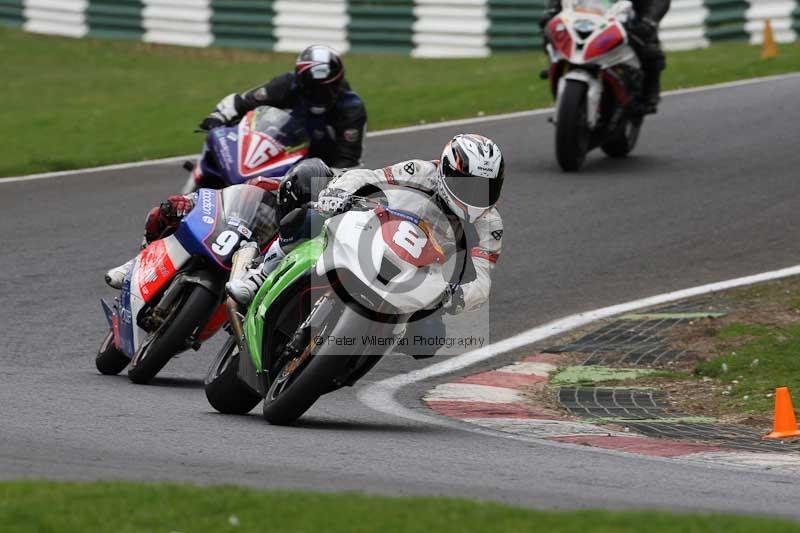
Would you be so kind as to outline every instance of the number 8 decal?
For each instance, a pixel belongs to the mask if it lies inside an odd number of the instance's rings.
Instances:
[[[411,255],[414,259],[418,259],[422,253],[427,243],[427,237],[413,224],[407,221],[402,221],[398,226],[397,230],[392,239],[394,243],[401,247]]]
[[[220,233],[217,237],[215,243],[213,243],[211,247],[214,253],[215,253],[222,257],[225,257],[231,253],[239,240],[238,234],[235,231],[227,230]]]

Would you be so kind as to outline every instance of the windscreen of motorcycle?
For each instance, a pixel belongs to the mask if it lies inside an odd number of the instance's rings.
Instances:
[[[565,9],[572,9],[578,12],[582,12],[600,15],[606,12],[611,7],[612,1],[608,0],[564,0],[561,6]]]
[[[233,255],[242,241],[252,241],[257,243],[260,249],[264,249],[269,243],[278,231],[276,204],[274,196],[260,188],[248,185],[235,185],[219,191],[200,189],[198,205],[194,210],[200,209],[201,213],[208,212],[202,215],[202,220],[211,230],[203,241],[207,250],[220,266],[230,269]],[[212,205],[218,201],[219,205]]]

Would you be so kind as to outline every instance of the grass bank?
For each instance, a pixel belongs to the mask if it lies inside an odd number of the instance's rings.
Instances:
[[[800,406],[800,278],[791,278],[787,280],[753,286],[731,292],[730,296],[738,309],[730,318],[719,325],[705,330],[706,339],[710,340],[716,357],[698,364],[695,370],[697,376],[714,379],[725,386],[724,395],[720,399],[721,411],[731,413],[745,412],[769,418],[774,408],[774,388],[787,385],[794,394],[795,407]]]
[[[210,533],[262,531],[281,532],[380,532],[384,533],[430,531],[441,533],[551,531],[568,532],[638,532],[646,525],[648,532],[743,532],[768,531],[776,533],[800,530],[796,524],[774,519],[711,515],[683,515],[655,512],[610,512],[604,511],[544,512],[493,504],[441,498],[410,498],[394,499],[352,494],[322,494],[299,492],[265,491],[231,487],[199,487],[169,484],[102,483],[82,484],[25,481],[0,483],[0,522],[5,533],[114,531],[120,533],[144,531]]]
[[[223,95],[248,88],[292,67],[294,55],[226,49],[196,49],[121,41],[74,39],[29,34],[9,28],[0,28],[0,57],[4,57],[4,82],[0,87],[3,123],[9,131],[0,144],[0,176],[61,170],[191,153],[200,149],[202,138],[191,131]],[[390,55],[351,55],[346,58],[349,79],[368,104],[370,130],[541,107],[552,104],[545,84],[537,76],[545,61],[542,53],[532,52],[471,59],[419,59]],[[700,85],[797,70],[800,63],[800,44],[782,45],[782,56],[771,61],[760,61],[758,48],[735,43],[717,45],[705,50],[669,54],[669,67],[664,79],[666,89]]]

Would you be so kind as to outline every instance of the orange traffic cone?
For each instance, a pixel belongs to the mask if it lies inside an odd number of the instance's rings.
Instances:
[[[773,432],[763,437],[766,439],[775,439],[800,436],[800,430],[798,430],[795,412],[792,403],[791,397],[787,387],[781,387],[776,389],[775,394],[775,407]]]
[[[761,54],[761,59],[769,59],[777,57],[779,55],[779,51],[775,39],[770,19],[766,19],[764,24],[763,43]]]

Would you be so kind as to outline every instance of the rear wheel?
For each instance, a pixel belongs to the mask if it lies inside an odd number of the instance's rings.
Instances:
[[[634,148],[637,142],[642,123],[642,117],[628,117],[620,126],[613,136],[607,141],[601,145],[602,150],[609,156],[615,158],[626,157]]]
[[[248,414],[261,400],[261,396],[253,391],[243,382],[239,379],[237,373],[240,354],[235,338],[231,335],[212,363],[205,380],[205,394],[211,406],[218,411],[225,414]]]
[[[114,337],[113,330],[109,330],[98,351],[96,358],[96,366],[99,372],[105,375],[118,375],[129,363],[131,360],[114,345]]]
[[[584,161],[589,147],[590,133],[587,123],[587,94],[588,88],[585,83],[575,80],[568,79],[558,101],[556,132],[556,154],[559,165],[564,171],[577,171]]]
[[[196,330],[204,325],[212,314],[217,305],[217,296],[200,285],[191,285],[188,296],[176,305],[156,332],[152,334],[152,338],[140,348],[140,352],[134,357],[133,365],[129,370],[128,375],[132,382],[142,384],[149,382],[166,364],[175,354],[185,349],[187,341]]]

